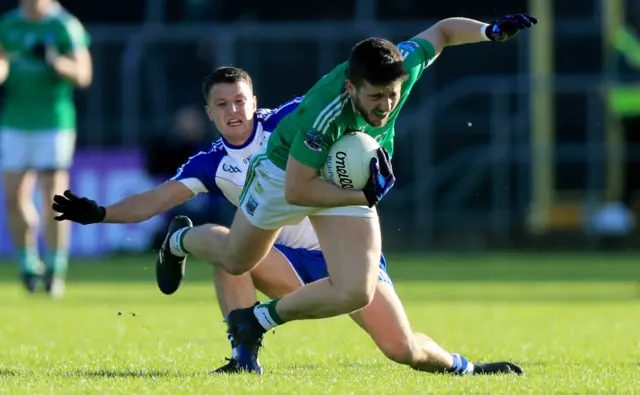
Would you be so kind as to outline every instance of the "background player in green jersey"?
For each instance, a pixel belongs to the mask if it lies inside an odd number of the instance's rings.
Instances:
[[[73,92],[74,86],[87,88],[92,78],[92,62],[88,49],[89,37],[81,23],[55,0],[21,0],[18,8],[2,15],[0,22],[0,81],[4,82],[5,95],[0,117],[1,164],[4,177],[5,202],[22,277],[28,290],[34,291],[42,273],[42,265],[37,247],[38,214],[32,202],[36,179],[43,194],[43,201],[49,202],[57,191],[68,189],[69,180],[67,170],[71,164],[74,152],[76,120]],[[45,280],[46,290],[59,297],[63,289],[68,257],[69,232],[70,228],[68,223],[54,221],[50,206],[43,206],[43,226],[47,244]]]
[[[326,318],[358,311],[368,305],[374,296],[377,279],[377,264],[381,255],[381,233],[375,207],[395,182],[388,155],[393,152],[394,123],[413,86],[424,70],[440,53],[444,47],[486,41],[503,41],[516,35],[519,30],[534,26],[536,18],[521,14],[505,16],[490,24],[464,18],[446,18],[408,41],[395,45],[387,40],[375,38],[364,40],[353,48],[349,61],[338,66],[310,89],[297,109],[281,121],[269,140],[267,153],[253,157],[242,198],[240,207],[230,231],[218,226],[206,225],[194,228],[170,226],[164,245],[159,254],[157,265],[184,265],[187,253],[192,253],[223,268],[233,274],[242,274],[252,269],[270,250],[279,231],[284,225],[295,224],[308,216],[318,236],[330,277],[309,284],[279,299],[251,308],[234,310],[225,318],[234,340],[257,356],[264,332],[285,322],[303,319]],[[331,146],[344,132],[357,130],[374,136],[383,148],[371,164],[371,179],[363,191],[344,190],[318,177]],[[465,358],[446,355],[434,363],[452,372],[475,373]],[[514,371],[514,365],[507,363],[495,363],[488,371],[492,373],[506,373]],[[177,271],[176,281],[180,280],[182,271]]]

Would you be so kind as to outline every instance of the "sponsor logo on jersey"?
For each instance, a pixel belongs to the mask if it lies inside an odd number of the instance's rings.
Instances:
[[[322,135],[318,134],[312,130],[309,130],[306,135],[306,138],[304,142],[304,145],[311,150],[317,152],[321,152],[322,150],[322,144],[321,146],[322,139]]]
[[[233,174],[242,172],[241,171],[241,169],[235,166],[234,166],[227,164],[223,164],[222,168],[223,170],[224,171]]]
[[[257,208],[258,204],[254,197],[250,194],[245,205],[245,208],[248,214],[252,216],[255,214],[255,209]]]

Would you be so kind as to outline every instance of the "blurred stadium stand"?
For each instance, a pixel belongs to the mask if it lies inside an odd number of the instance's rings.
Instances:
[[[327,0],[316,6],[291,0],[268,3],[256,0],[238,2],[217,0],[112,0],[108,1],[62,0],[63,5],[85,22],[93,38],[95,77],[92,88],[78,94],[80,147],[138,147],[152,135],[166,126],[177,109],[190,105],[204,106],[199,87],[203,76],[214,67],[231,63],[247,69],[254,77],[260,106],[271,107],[307,91],[326,71],[347,58],[351,46],[361,38],[377,34],[398,41],[420,32],[439,19],[452,16],[467,16],[488,21],[502,14],[529,10],[530,1],[515,0],[490,3],[467,0],[451,2],[352,0]],[[380,208],[388,248],[449,249],[519,248],[533,245],[529,227],[533,195],[532,137],[530,37],[524,35],[518,41],[501,45],[481,45],[449,49],[426,74],[413,93],[397,125],[397,155],[394,162],[399,184]],[[600,236],[590,225],[590,220],[602,205],[612,200],[608,162],[620,159],[608,157],[606,107],[603,98],[603,84],[618,73],[608,60],[616,56],[603,45],[603,14],[609,0],[546,1],[554,14],[553,39],[548,43],[555,73],[546,77],[553,83],[553,150],[550,154],[555,164],[550,185],[555,201],[545,214],[543,235],[567,234],[554,247],[599,246]],[[11,7],[15,1],[0,1],[3,10]]]

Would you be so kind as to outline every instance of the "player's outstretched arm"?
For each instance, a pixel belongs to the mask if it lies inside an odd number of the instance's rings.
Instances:
[[[471,19],[458,17],[456,18],[448,18],[440,21],[423,32],[417,35],[416,37],[430,42],[434,47],[438,55],[446,46],[452,46],[490,41],[502,42],[511,39],[521,30],[532,27],[538,22],[536,18],[526,14],[505,15],[496,21],[489,24],[479,21]]]
[[[70,191],[65,191],[63,195],[56,195],[52,206],[53,210],[61,214],[54,218],[59,221],[67,220],[79,223],[84,225],[96,223],[135,223],[145,221],[178,205],[192,198],[194,194],[189,188],[179,181],[169,181],[157,187],[145,192],[129,196],[114,204],[105,207],[99,206],[96,202],[85,197],[80,198]]]

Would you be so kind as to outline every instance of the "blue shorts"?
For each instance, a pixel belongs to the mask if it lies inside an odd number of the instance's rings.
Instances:
[[[293,248],[278,244],[273,246],[284,255],[293,267],[297,275],[304,284],[308,284],[315,281],[328,277],[327,267],[321,250],[309,250],[301,248]],[[383,254],[381,255],[380,264],[380,268],[378,280],[393,285],[386,268],[386,261]]]

